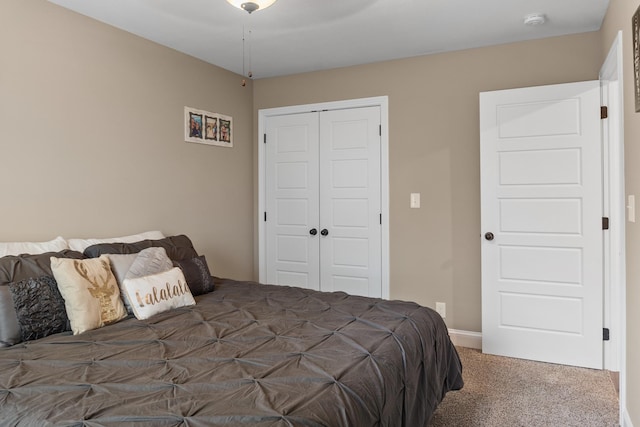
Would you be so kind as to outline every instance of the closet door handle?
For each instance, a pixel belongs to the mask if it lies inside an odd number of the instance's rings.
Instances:
[[[317,234],[317,230],[316,228],[312,228],[309,232],[310,235],[315,236]]]
[[[321,235],[323,236],[327,236],[329,233],[327,229],[322,229],[321,231]]]

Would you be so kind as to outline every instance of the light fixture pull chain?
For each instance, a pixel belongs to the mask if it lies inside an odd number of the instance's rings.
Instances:
[[[243,77],[246,76],[251,79],[253,75],[252,71],[251,52],[251,30],[248,31],[248,41],[247,38],[247,34],[245,30],[245,26],[243,24],[242,49],[242,73]],[[245,52],[246,48],[246,44],[248,44],[248,74],[246,71],[246,58],[247,56]],[[246,78],[243,78],[241,84],[243,87],[246,86]]]
[[[248,50],[249,50],[248,57],[248,63],[249,61],[248,70],[248,78],[252,78],[253,75],[252,70],[252,46],[251,42],[252,32],[250,29],[248,33],[249,33]]]
[[[245,28],[243,24],[242,33],[242,73],[243,77],[245,76]],[[241,84],[244,88],[246,85],[246,80],[247,79],[243,78],[241,83]]]

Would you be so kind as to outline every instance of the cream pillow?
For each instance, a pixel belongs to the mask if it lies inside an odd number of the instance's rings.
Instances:
[[[195,305],[195,301],[186,282],[183,272],[180,268],[176,267],[167,271],[151,275],[135,278],[125,278],[124,283],[124,288],[136,318],[141,319],[146,319],[156,314],[175,308],[186,306]]]
[[[104,243],[135,243],[144,240],[156,240],[166,238],[160,231],[149,231],[144,233],[112,238],[96,238],[80,239],[74,238],[68,239],[69,248],[79,252],[83,252],[88,247],[92,245]]]
[[[51,241],[41,242],[0,242],[0,257],[11,255],[32,254],[40,254],[48,252],[58,252],[69,248],[67,241],[61,237],[57,237]]]
[[[64,298],[66,311],[74,334],[78,334],[116,322],[126,316],[126,311],[120,297],[119,289],[114,275],[111,270],[108,258],[104,255],[98,258],[80,260],[74,259],[51,257],[51,268],[61,294]]]

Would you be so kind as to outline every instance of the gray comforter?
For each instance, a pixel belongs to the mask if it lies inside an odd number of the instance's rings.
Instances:
[[[63,333],[0,350],[0,425],[41,426],[45,425],[86,426],[118,425],[183,426],[426,426],[435,408],[447,391],[462,388],[461,365],[443,322],[436,312],[413,303],[349,296],[343,293],[323,293],[301,289],[218,279],[214,292],[196,298],[197,306],[173,310],[144,321],[128,318],[116,324],[75,336]]]

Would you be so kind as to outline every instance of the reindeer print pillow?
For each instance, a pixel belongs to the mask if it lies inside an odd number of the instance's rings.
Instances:
[[[128,315],[121,300],[118,285],[110,267],[109,259],[105,254],[97,258],[81,260],[51,257],[51,268],[61,294],[64,299],[66,311],[74,334],[78,334],[116,322]]]

